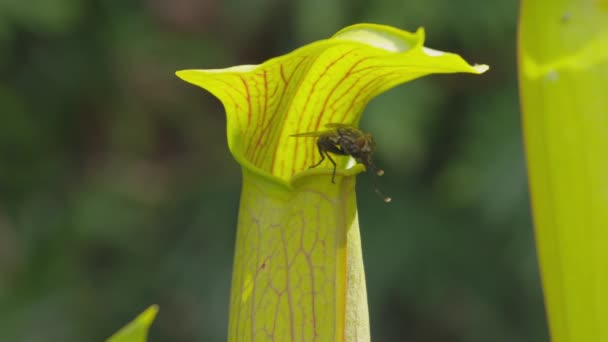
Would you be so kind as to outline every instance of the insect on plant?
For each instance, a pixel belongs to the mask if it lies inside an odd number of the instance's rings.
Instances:
[[[335,177],[337,165],[330,153],[337,155],[351,156],[358,162],[365,166],[367,171],[372,170],[374,173],[374,190],[386,203],[391,202],[391,198],[384,195],[379,189],[377,185],[377,176],[382,176],[384,171],[376,167],[372,158],[376,148],[375,142],[372,135],[364,132],[352,126],[338,123],[329,123],[324,126],[329,129],[323,131],[299,133],[291,135],[293,137],[318,137],[316,142],[321,160],[309,168],[314,168],[320,165],[327,157],[333,165],[332,183],[335,183]]]

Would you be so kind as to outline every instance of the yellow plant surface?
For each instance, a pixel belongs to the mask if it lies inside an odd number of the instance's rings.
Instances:
[[[397,85],[431,73],[483,73],[488,67],[484,65],[471,66],[458,56],[424,47],[424,30],[412,33],[381,25],[360,24],[345,28],[330,38],[309,44],[290,53],[267,61],[259,65],[243,65],[225,69],[180,71],[176,74],[186,81],[206,89],[221,100],[227,112],[227,132],[230,151],[243,168],[243,186],[239,214],[230,306],[228,341],[369,341],[369,321],[355,197],[355,175],[365,169],[345,157],[337,157],[338,169],[335,185],[331,181],[332,166],[327,160],[318,168],[308,169],[320,159],[314,137],[291,137],[296,133],[322,131],[328,122],[357,125],[365,105],[375,96]]]
[[[608,88],[608,2],[601,0],[524,0],[522,2],[519,32],[520,85],[527,157],[538,253],[552,342],[608,341]]]

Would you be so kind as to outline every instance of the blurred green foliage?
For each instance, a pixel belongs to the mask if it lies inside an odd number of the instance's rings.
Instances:
[[[329,36],[350,23],[375,22],[412,30],[423,25],[427,30],[427,46],[460,54],[469,61],[490,64],[492,69],[480,78],[467,75],[431,76],[396,88],[372,101],[360,125],[377,136],[378,162],[387,172],[380,185],[395,201],[387,206],[373,194],[369,178],[359,177],[360,216],[374,341],[455,342],[548,341],[529,213],[516,84],[515,51],[516,1],[489,3],[477,0],[380,1],[174,0],[115,1],[43,0],[29,1],[0,0],[0,341],[102,341],[153,302],[162,309],[151,331],[151,341],[225,341],[232,257],[240,186],[240,170],[227,151],[223,110],[217,99],[175,78],[174,70],[258,63],[309,42]]]

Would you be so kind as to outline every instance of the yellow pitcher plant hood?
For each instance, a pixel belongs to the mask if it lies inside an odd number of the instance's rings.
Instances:
[[[243,65],[222,69],[178,71],[178,77],[205,89],[220,99],[226,109],[228,142],[231,153],[243,168],[243,186],[240,204],[230,306],[228,341],[369,341],[369,321],[354,188],[356,174],[364,170],[363,166],[353,164],[351,158],[337,157],[338,168],[335,185],[331,181],[332,165],[326,161],[318,168],[308,169],[320,160],[314,137],[294,138],[292,134],[323,130],[326,123],[342,123],[356,126],[367,103],[375,96],[399,84],[433,73],[483,73],[489,68],[485,65],[470,65],[457,55],[424,47],[424,30],[420,29],[413,33],[382,25],[358,24],[343,29],[330,38],[311,43],[292,52],[257,65]]]

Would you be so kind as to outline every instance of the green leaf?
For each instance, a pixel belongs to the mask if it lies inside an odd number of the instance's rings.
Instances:
[[[150,327],[158,312],[158,305],[152,305],[128,324],[105,341],[110,342],[146,342],[149,328]]]
[[[519,37],[519,70],[524,129],[537,246],[549,323],[553,342],[608,341],[608,293],[605,288],[608,283],[608,250],[606,246],[608,238],[608,99],[606,92],[608,81],[608,1],[602,0],[585,2],[570,0],[559,1],[527,0],[522,2]]]
[[[186,70],[177,72],[178,76],[186,81],[204,88],[220,99],[226,108],[228,123],[228,142],[231,152],[240,164],[259,174],[275,177],[277,182],[288,183],[294,175],[306,170],[318,158],[313,138],[295,139],[289,135],[296,133],[323,130],[325,124],[332,122],[357,125],[365,106],[373,97],[399,84],[433,73],[454,73],[458,72],[483,73],[489,68],[485,65],[470,66],[458,55],[438,51],[424,47],[424,31],[420,28],[415,34],[383,25],[360,24],[348,27],[335,34],[332,38],[311,43],[286,55],[271,59],[259,65],[243,65],[225,69],[209,70]],[[322,164],[329,167],[329,160]]]
[[[356,126],[367,103],[375,96],[395,86],[428,74],[464,72],[479,74],[489,69],[484,65],[471,66],[458,56],[424,47],[424,30],[412,33],[381,25],[359,24],[342,29],[331,38],[311,43],[283,56],[271,59],[259,65],[245,65],[213,70],[187,70],[176,72],[179,77],[207,90],[220,99],[226,108],[228,143],[231,153],[243,168],[243,186],[240,205],[230,308],[228,341],[369,341],[370,337],[366,291],[355,195],[355,175],[365,169],[353,163],[351,158],[337,157],[338,168],[335,184],[331,182],[332,166],[328,160],[318,168],[308,169],[320,159],[314,137],[294,138],[292,134],[324,130],[327,123],[342,123]]]

